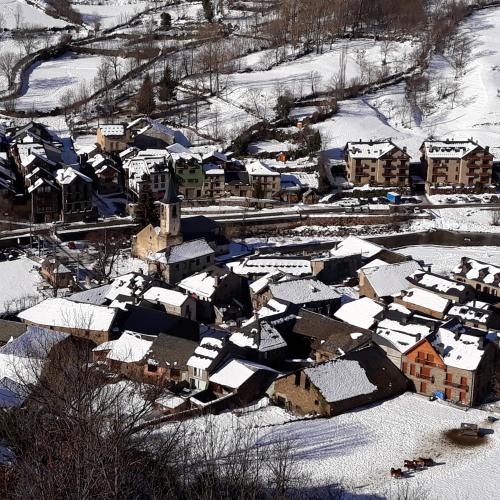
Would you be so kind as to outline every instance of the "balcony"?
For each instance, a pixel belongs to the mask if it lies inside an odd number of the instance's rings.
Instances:
[[[422,358],[417,358],[415,361],[416,363],[421,364],[428,366],[435,367],[439,367],[441,366],[435,363],[435,362]]]
[[[469,391],[469,387],[468,385],[455,383],[445,380],[444,383],[445,386],[456,388],[463,391],[467,392]]]
[[[432,383],[434,383],[435,379],[434,376],[430,375],[426,375],[419,373],[417,373],[416,376],[416,378],[429,381]]]

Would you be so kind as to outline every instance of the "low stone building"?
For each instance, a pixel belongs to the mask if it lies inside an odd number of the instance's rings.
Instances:
[[[298,415],[316,414],[328,417],[337,415],[356,408],[377,402],[402,393],[407,389],[407,382],[398,369],[391,363],[377,346],[372,346],[349,353],[339,358],[298,370],[290,374],[277,378],[274,385],[274,399],[277,404]]]
[[[433,318],[443,319],[445,316],[452,303],[451,301],[436,294],[420,288],[409,288],[409,289],[401,291],[399,295],[394,298],[394,302],[403,306],[412,311],[429,316]]]
[[[127,149],[129,141],[131,140],[130,131],[124,124],[104,124],[97,127],[96,141],[99,145],[102,151],[109,153],[119,152]]]
[[[482,294],[486,296],[496,297],[500,297],[500,267],[470,258],[462,257],[461,261],[453,270],[453,276],[455,280],[469,285],[474,288],[477,294]]]
[[[62,298],[47,299],[32,307],[18,314],[18,317],[25,323],[39,326],[87,339],[99,344],[110,340],[110,333],[112,329],[117,311],[115,309],[96,305],[76,302]]]
[[[196,302],[194,298],[178,291],[157,287],[152,287],[144,294],[143,299],[149,303],[158,305],[164,308],[167,313],[187,318],[192,320],[196,320]]]
[[[420,271],[416,271],[406,278],[412,285],[434,293],[442,297],[455,303],[463,304],[474,299],[474,289],[470,286],[446,277],[429,272]]]

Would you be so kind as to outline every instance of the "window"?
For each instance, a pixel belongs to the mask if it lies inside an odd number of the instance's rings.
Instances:
[[[174,204],[172,208],[172,217],[175,218],[177,217],[177,205]]]
[[[453,379],[453,375],[450,373],[446,373],[445,380],[446,383],[452,383]]]
[[[461,377],[461,381],[460,384],[464,386],[466,386],[468,382],[468,381],[467,377]]]
[[[402,365],[402,369],[403,373],[407,373],[408,369],[408,364],[405,362],[403,362]]]
[[[421,382],[420,387],[420,392],[424,394],[428,393],[427,392],[427,383],[425,382]]]
[[[148,363],[148,364],[147,368],[148,372],[154,373],[158,371],[158,366],[155,364]]]
[[[305,377],[304,386],[305,390],[310,390],[310,381],[308,377],[307,376]]]
[[[414,377],[415,373],[415,365],[411,364],[413,365],[410,365],[410,375],[413,375]]]
[[[301,373],[300,371],[295,374],[295,384],[296,386],[300,386],[300,381]]]
[[[314,403],[317,407],[319,405],[319,401],[317,400],[315,400]]]
[[[434,356],[431,354],[427,354],[426,356],[426,360],[430,362],[433,362],[434,360]]]

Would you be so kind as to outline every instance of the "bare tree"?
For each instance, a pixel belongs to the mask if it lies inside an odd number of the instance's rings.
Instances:
[[[4,76],[7,81],[7,87],[9,88],[12,86],[14,78],[14,68],[17,61],[17,56],[12,52],[8,51],[0,54],[0,73]]]

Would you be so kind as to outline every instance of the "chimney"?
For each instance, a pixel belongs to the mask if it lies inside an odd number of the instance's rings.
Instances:
[[[457,342],[460,338],[460,332],[458,331],[456,331],[454,337],[454,338]]]
[[[427,272],[431,273],[432,268],[432,264],[428,264],[427,267]]]
[[[407,146],[403,146],[402,150],[403,148],[403,152],[405,152],[406,154],[407,150]]]
[[[481,336],[478,340],[478,349],[480,350],[484,350],[485,346],[485,340],[484,336]]]
[[[417,333],[416,336],[416,341],[419,342],[421,340],[422,336],[420,333]]]

